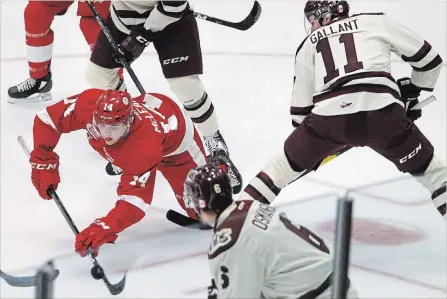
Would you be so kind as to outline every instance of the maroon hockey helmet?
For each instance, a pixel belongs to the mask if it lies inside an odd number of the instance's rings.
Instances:
[[[339,17],[348,16],[349,14],[350,7],[347,1],[307,1],[304,10],[305,17],[308,19],[312,16],[322,24],[322,20],[329,16],[333,19]]]
[[[190,170],[184,184],[184,199],[186,207],[193,208],[198,215],[200,211],[212,211],[219,214],[233,202],[232,195],[232,189],[229,176],[223,169],[216,165],[212,164],[207,164],[204,166]]]

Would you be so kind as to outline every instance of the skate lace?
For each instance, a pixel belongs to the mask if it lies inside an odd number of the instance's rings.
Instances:
[[[228,154],[228,150],[225,144],[221,138],[220,139],[220,135],[217,131],[214,135],[210,136],[204,138],[205,144],[209,151],[211,155],[220,149],[224,151]]]
[[[28,79],[18,84],[17,87],[18,91],[21,92],[28,90],[34,87],[37,81],[36,80],[32,78],[28,78]]]
[[[213,136],[209,137],[204,137],[205,145],[211,154],[212,154],[217,151],[218,147],[217,143]]]

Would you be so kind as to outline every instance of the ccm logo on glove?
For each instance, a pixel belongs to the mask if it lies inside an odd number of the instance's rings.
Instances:
[[[33,169],[44,170],[49,170],[54,169],[56,170],[58,166],[58,163],[52,164],[40,164],[31,162],[31,166]]]

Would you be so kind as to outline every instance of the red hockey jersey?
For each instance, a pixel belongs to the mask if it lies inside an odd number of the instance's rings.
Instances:
[[[144,209],[152,200],[155,178],[155,173],[157,166],[161,165],[163,157],[175,155],[185,151],[193,137],[194,129],[192,121],[174,101],[167,96],[153,93],[142,95],[133,99],[134,120],[126,137],[112,145],[106,145],[102,139],[95,138],[95,133],[92,126],[93,115],[95,104],[104,91],[99,89],[89,89],[77,95],[65,99],[44,109],[36,115],[34,123],[34,148],[43,151],[50,151],[55,148],[60,138],[61,134],[83,129],[87,130],[87,135],[90,145],[103,157],[116,166],[120,167],[123,171],[117,191],[119,198],[117,206],[126,202],[126,208],[120,211],[128,210],[129,217],[118,217],[122,218],[131,218],[129,223],[117,223],[114,229],[119,232],[144,217]]]

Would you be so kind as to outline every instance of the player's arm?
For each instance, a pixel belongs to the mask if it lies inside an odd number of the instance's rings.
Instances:
[[[99,251],[99,247],[106,243],[114,242],[117,238],[117,234],[138,222],[145,216],[145,211],[151,203],[153,195],[157,166],[161,159],[161,146],[158,152],[156,149],[149,149],[144,153],[151,153],[150,156],[134,157],[130,163],[144,165],[146,167],[138,167],[143,170],[136,172],[128,172],[125,167],[117,190],[118,197],[115,206],[108,212],[106,216],[96,219],[92,224],[78,234],[76,238],[75,251],[82,256],[87,255],[87,249],[90,245],[94,254],[97,255]]]
[[[381,16],[383,21],[382,33],[384,38],[393,48],[392,50],[400,54],[403,60],[411,65],[413,69],[411,76],[411,82],[421,90],[429,91],[433,91],[436,82],[439,76],[442,66],[442,59],[438,53],[434,50],[430,44],[411,30],[399,23],[386,16]]]
[[[89,96],[87,91],[80,94],[69,97],[45,108],[39,112],[35,116],[33,128],[34,146],[35,149],[48,150],[53,150],[56,146],[60,138],[61,134],[83,129],[80,114],[83,114],[79,110],[78,100],[83,101],[83,97]]]
[[[314,107],[313,101],[313,96],[315,92],[314,85],[315,87],[314,78],[314,68],[312,64],[313,59],[312,54],[305,39],[298,49],[295,59],[295,75],[294,79],[290,113],[292,118],[292,126],[297,127],[312,110]]]
[[[240,246],[240,244],[237,244],[230,249],[214,258],[217,260],[211,262],[211,271],[217,290],[217,298],[260,298],[264,281],[263,280],[265,269],[265,264],[251,253],[251,251],[246,248]]]
[[[45,199],[52,199],[47,192],[50,187],[56,190],[60,181],[59,173],[58,169],[59,165],[59,156],[53,151],[57,144],[62,133],[67,133],[81,128],[81,123],[77,115],[76,103],[79,95],[75,95],[45,108],[35,116],[33,128],[33,134],[34,148],[30,155],[30,162],[32,167],[31,178],[33,184],[41,197]]]

